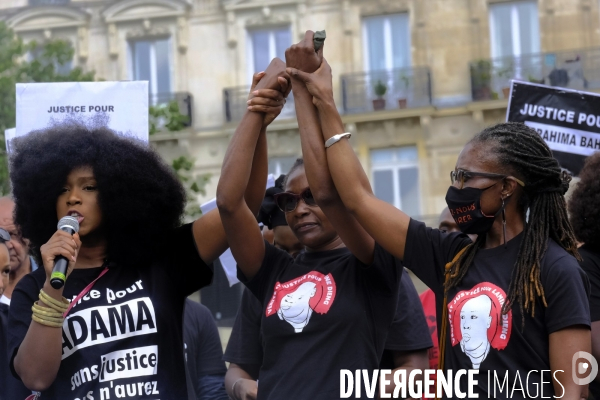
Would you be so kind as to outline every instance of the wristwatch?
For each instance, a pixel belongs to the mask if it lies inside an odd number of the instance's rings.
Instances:
[[[328,139],[325,143],[325,148],[328,148],[339,141],[343,138],[348,138],[348,140],[351,136],[351,133],[347,132],[345,133],[343,133],[335,135]]]

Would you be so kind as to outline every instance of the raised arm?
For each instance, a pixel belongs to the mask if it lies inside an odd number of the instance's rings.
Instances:
[[[354,255],[364,263],[369,264],[373,261],[374,241],[347,210],[338,194],[327,165],[327,159],[317,111],[312,101],[312,96],[300,79],[293,79],[292,84],[305,169],[311,191],[317,202],[335,228],[343,242]],[[307,31],[304,40],[286,50],[286,65],[306,71],[315,71],[321,63],[323,47],[316,53],[313,46],[313,31]]]
[[[391,205],[375,197],[371,189],[368,178],[347,139],[343,139],[326,149],[327,163],[337,191],[348,211],[353,215],[372,238],[389,252],[398,258],[403,260],[407,233],[410,218],[405,213]],[[323,140],[327,140],[337,134],[344,133],[344,126],[335,104],[333,97],[331,68],[324,58],[321,66],[313,73],[306,73],[294,68],[288,68],[288,72],[294,81],[301,80],[313,98],[313,102],[317,108],[322,130]]]
[[[263,79],[266,73],[262,72],[254,75],[251,91],[249,98],[253,98],[257,89],[260,94],[277,100],[271,102],[264,100],[262,106],[255,107],[257,111],[247,110],[237,128],[234,135],[248,135],[255,139],[252,144],[253,151],[251,166],[247,169],[249,176],[244,196],[245,201],[253,214],[257,214],[263,199],[268,169],[266,128],[280,113],[284,103],[284,97],[289,93],[289,85],[287,80],[281,77],[270,77]],[[218,210],[212,210],[195,221],[193,225],[194,236],[198,250],[202,259],[207,263],[212,262],[229,247],[225,233]],[[282,96],[278,96],[275,92],[283,91]]]
[[[264,242],[255,217],[256,212],[252,211],[244,198],[244,194],[249,184],[251,169],[253,165],[253,158],[257,144],[259,132],[241,131],[237,129],[231,140],[224,159],[221,175],[217,189],[217,206],[230,248],[243,274],[250,280],[258,272],[264,257]],[[259,85],[265,81],[264,87],[272,87],[279,83],[279,78],[285,80],[285,64],[277,58],[272,61]],[[283,96],[279,92],[276,100],[270,100],[275,103],[262,106],[251,106],[262,111],[259,107],[278,106],[283,106]],[[268,89],[263,89],[259,97],[268,97]],[[261,200],[264,195],[265,184],[261,186]],[[244,118],[251,116],[252,112],[246,114]]]

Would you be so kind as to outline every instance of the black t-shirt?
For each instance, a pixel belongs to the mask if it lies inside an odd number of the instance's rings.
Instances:
[[[10,371],[8,349],[8,330],[9,306],[6,304],[0,303],[0,400],[11,400],[15,399],[20,400],[24,399],[32,393],[32,391],[27,389],[21,381],[13,377]]]
[[[260,270],[251,281],[246,281],[240,272],[239,277],[262,304],[261,323],[264,347],[264,355],[260,373],[258,399],[294,399],[329,400],[340,397],[340,369],[364,369],[371,370],[377,368],[397,305],[397,293],[402,270],[400,262],[376,244],[373,264],[365,266],[345,248],[320,252],[304,252],[295,259],[285,252],[266,243],[265,256]]]
[[[209,309],[203,305],[189,299],[186,299],[184,311],[184,346],[185,350],[188,396],[189,399],[196,399],[201,394],[200,379],[202,376],[224,374],[226,373],[226,368],[222,358],[222,347],[218,330],[211,313]],[[224,387],[223,394],[225,395]]]
[[[398,295],[398,304],[394,318],[389,331],[381,361],[379,367],[381,369],[394,369],[393,351],[412,351],[428,349],[433,346],[428,326],[418,294],[407,272],[403,269],[402,281]]]
[[[393,356],[393,351],[415,351],[432,347],[432,343],[428,328],[417,292],[407,272],[403,270],[398,297],[398,303],[393,321],[390,327],[379,368],[384,369],[394,369]],[[260,330],[261,317],[263,310],[261,304],[246,288],[242,296],[242,301],[236,317],[223,360],[241,365],[261,365],[263,357],[262,336]]]
[[[590,313],[592,322],[600,320],[600,253],[588,245],[584,245],[578,250],[583,260],[580,264],[581,268],[585,271],[589,279],[591,288],[590,299]]]
[[[548,240],[548,248],[541,262],[541,279],[547,303],[546,308],[538,297],[535,306],[535,318],[525,311],[525,328],[521,328],[522,314],[517,303],[506,316],[501,316],[501,308],[505,301],[513,268],[523,236],[519,234],[504,246],[479,250],[472,264],[459,286],[451,289],[448,295],[448,333],[446,339],[445,370],[479,369],[478,382],[475,392],[482,398],[524,398],[543,390],[544,397],[554,395],[549,357],[549,334],[574,325],[590,325],[588,297],[589,289],[587,278],[575,259],[552,240]],[[436,229],[426,228],[423,223],[411,220],[408,232],[404,264],[435,292],[438,328],[441,324],[443,296],[444,267],[447,262],[451,261],[456,253],[471,241],[464,235],[457,233],[444,233]],[[506,375],[509,383],[502,391],[497,385],[494,392],[494,372],[501,385]],[[464,378],[460,383],[464,393],[468,385]],[[520,390],[519,378],[525,388],[525,392]],[[488,370],[491,378],[488,396]]]
[[[49,389],[43,392],[42,399],[58,399],[62,400],[114,398],[141,399],[185,399],[187,395],[183,355],[183,311],[185,297],[212,281],[212,268],[204,263],[198,254],[190,223],[175,230],[166,246],[170,249],[168,261],[156,261],[149,265],[112,266],[107,273],[97,281],[87,295],[71,309],[63,325],[63,355],[56,379]],[[11,367],[14,375],[14,358],[31,322],[31,306],[37,299],[47,276],[41,268],[20,280],[13,294],[10,310],[9,351],[11,355]],[[102,268],[75,269],[67,280],[63,296],[72,300],[94,279],[99,275]]]
[[[592,322],[600,320],[600,253],[597,252],[596,249],[588,245],[584,245],[578,250],[583,260],[580,265],[587,275],[589,279],[591,288],[590,295],[590,314]],[[600,399],[600,384],[595,380],[590,383],[589,390],[595,399]]]

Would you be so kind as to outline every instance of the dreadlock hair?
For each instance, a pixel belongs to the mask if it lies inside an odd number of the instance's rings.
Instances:
[[[583,167],[579,174],[580,180],[572,194],[568,206],[572,223],[577,238],[582,242],[591,247],[596,251],[600,251],[600,209],[597,204],[600,204],[600,179],[597,174],[600,169],[600,152],[597,152],[587,158]]]
[[[137,140],[121,136],[106,128],[88,127],[75,121],[54,126],[42,131],[35,131],[14,140],[14,150],[10,160],[10,174],[15,202],[15,222],[20,228],[24,238],[30,239],[30,250],[37,260],[41,262],[40,248],[56,232],[57,216],[56,211],[57,199],[70,172],[79,167],[88,166],[92,168],[98,187],[98,201],[102,214],[102,228],[105,233],[108,261],[123,265],[133,263],[144,265],[167,252],[164,245],[173,229],[180,225],[186,199],[184,189],[174,172],[151,147]]]
[[[528,210],[529,216],[524,228],[523,237],[515,264],[513,268],[506,301],[501,312],[506,315],[515,302],[519,303],[523,317],[522,324],[524,325],[524,310],[534,316],[536,297],[540,298],[545,308],[547,304],[540,278],[540,265],[547,248],[548,239],[551,238],[569,253],[579,259],[575,236],[568,218],[564,195],[569,187],[570,175],[565,172],[561,172],[561,168],[546,144],[534,130],[520,123],[509,122],[495,125],[485,129],[476,135],[469,143],[486,144],[486,151],[496,155],[499,165],[504,168],[505,173],[516,176],[525,182],[524,191],[520,204],[523,211]],[[445,291],[459,284],[472,264],[476,254],[486,240],[483,233],[450,267],[449,276],[445,285]]]

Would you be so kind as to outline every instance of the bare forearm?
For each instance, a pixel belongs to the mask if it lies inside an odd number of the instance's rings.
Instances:
[[[263,200],[266,186],[266,182],[268,171],[268,155],[266,135],[266,128],[261,128],[261,130],[257,140],[249,179],[244,198],[248,206],[255,216],[258,212]]]
[[[45,326],[34,321],[32,321],[24,339],[20,346],[14,361],[16,371],[27,388],[31,390],[40,391],[47,389],[54,381],[60,366],[62,355],[62,328]],[[43,289],[46,293],[57,300],[60,300],[62,296],[62,290],[58,291],[52,288],[47,281]]]
[[[300,134],[302,151],[307,179],[313,195],[321,207],[337,198],[341,203],[334,184],[328,169],[323,137],[320,126],[318,113],[312,101],[312,97],[304,85],[301,81],[295,81],[292,86],[293,90],[297,117]]]
[[[372,195],[372,192],[369,181],[361,165],[348,140],[342,140],[327,149],[327,161],[329,169],[338,192],[347,208],[352,212],[359,208],[362,196]],[[325,141],[333,136],[344,132],[344,126],[333,101],[325,103],[319,103],[319,114],[323,137]]]
[[[227,394],[231,399],[238,400],[244,400],[249,397],[252,398],[252,396],[246,396],[246,393],[241,393],[247,391],[256,392],[257,383],[255,378],[251,375],[241,366],[234,363],[231,363],[229,368],[225,376],[225,386]],[[258,370],[258,366],[256,366],[255,370]]]
[[[257,143],[262,128],[263,114],[247,111],[244,115],[233,136],[227,150],[223,163],[222,170],[217,189],[217,203],[220,209],[225,208],[229,209],[245,205],[244,197],[248,189],[251,173],[253,169],[253,160]],[[260,188],[263,193],[265,188]]]

